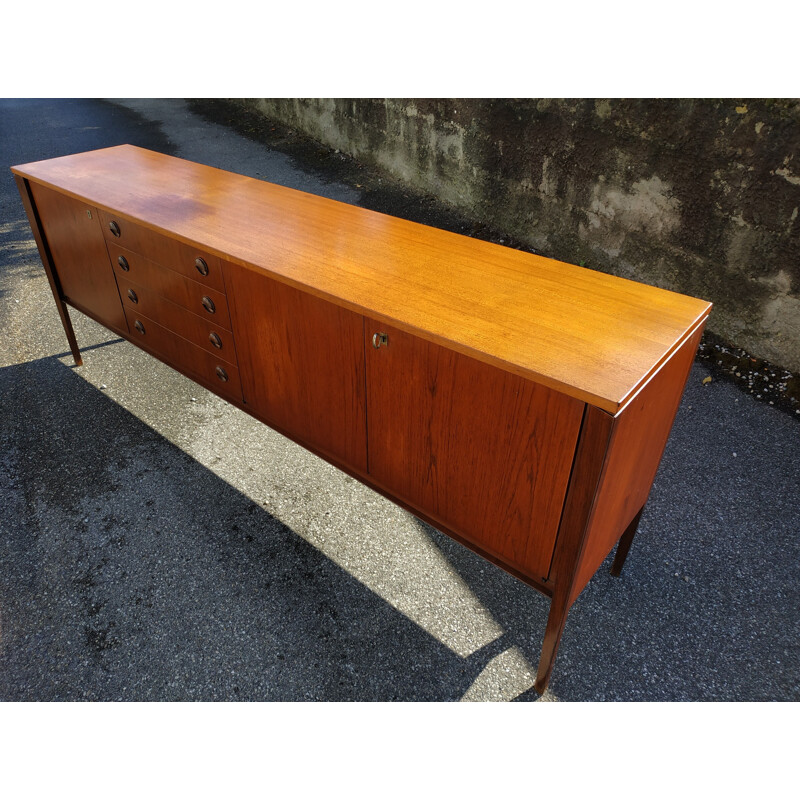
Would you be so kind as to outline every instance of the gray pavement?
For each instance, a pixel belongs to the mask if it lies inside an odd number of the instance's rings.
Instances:
[[[85,365],[75,369],[8,165],[128,142],[356,204],[362,193],[191,113],[182,101],[5,101],[0,101],[0,652],[0,700],[537,700],[532,686],[549,604],[545,598],[80,314],[72,313]],[[619,580],[602,568],[572,608],[546,701],[800,700],[800,461],[800,422],[725,383],[702,384],[709,371],[696,364],[633,548]]]

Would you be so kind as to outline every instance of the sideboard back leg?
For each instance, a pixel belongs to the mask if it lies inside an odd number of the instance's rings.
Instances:
[[[76,366],[82,366],[82,357],[76,339],[66,303],[64,302],[58,281],[57,274],[53,266],[49,249],[43,235],[40,221],[35,206],[28,181],[15,174],[15,179],[40,255],[56,305],[70,348]]]
[[[612,576],[619,576],[626,559],[629,550],[639,524],[644,508],[641,508],[622,535],[620,539],[612,566],[610,571]]]

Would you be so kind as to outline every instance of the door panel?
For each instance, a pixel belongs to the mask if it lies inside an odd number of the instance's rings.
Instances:
[[[98,213],[95,208],[35,183],[31,182],[31,189],[47,242],[64,296],[76,306],[94,315],[98,320],[119,330],[127,330],[127,325],[101,227]]]
[[[263,274],[227,263],[224,269],[244,398],[251,410],[267,423],[301,442],[311,445],[362,472],[366,472],[366,439],[363,328],[362,316],[278,282]]]
[[[473,543],[539,580],[547,576],[584,407],[583,402],[385,325],[366,320],[368,438],[370,475],[383,486]],[[387,333],[387,341],[376,350],[372,337],[377,333]]]

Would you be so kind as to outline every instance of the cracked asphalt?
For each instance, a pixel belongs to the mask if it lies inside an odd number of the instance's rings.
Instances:
[[[355,204],[363,202],[362,190],[195,114],[184,101],[0,100],[0,635],[0,700],[538,701],[532,687],[548,610],[546,598],[75,311],[71,311],[85,366],[74,367],[9,165],[127,142]],[[698,361],[693,371],[642,522],[621,577],[613,579],[604,565],[571,609],[546,701],[796,701],[800,699],[800,422],[720,379],[703,385],[710,372]]]

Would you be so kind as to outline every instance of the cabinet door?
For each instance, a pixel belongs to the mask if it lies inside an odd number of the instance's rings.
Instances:
[[[538,580],[547,577],[582,416],[584,404],[545,387],[401,331],[367,320],[366,328],[369,475],[394,494],[485,551]],[[385,332],[387,340],[376,350],[372,336]]]
[[[361,472],[366,472],[366,434],[363,337],[363,317],[274,280],[258,272],[227,263],[225,276],[244,399],[251,411],[269,425],[301,443],[306,444]]]
[[[31,189],[64,297],[71,303],[103,323],[119,330],[128,330],[116,283],[106,247],[97,210],[93,207],[32,182]]]

